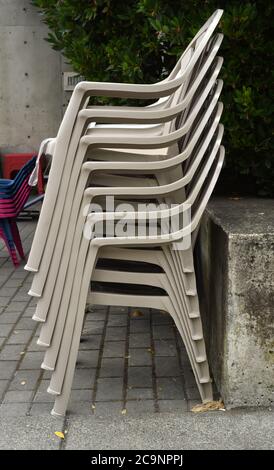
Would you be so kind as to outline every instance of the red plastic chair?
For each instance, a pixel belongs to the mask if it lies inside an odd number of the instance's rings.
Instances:
[[[10,154],[5,154],[1,156],[2,167],[3,179],[13,179],[16,173],[33,157],[34,153],[8,153]],[[42,168],[42,161],[39,166],[38,181],[37,188],[38,194],[44,194],[44,188]]]

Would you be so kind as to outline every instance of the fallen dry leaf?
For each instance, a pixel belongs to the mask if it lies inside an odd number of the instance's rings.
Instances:
[[[218,410],[225,411],[225,408],[224,404],[222,400],[217,400],[219,401],[212,401],[202,404],[195,405],[191,410],[192,412],[197,413],[203,412],[210,411]]]
[[[26,381],[21,381],[21,385],[25,385],[26,383]]]
[[[56,431],[54,434],[61,439],[64,439],[65,437],[63,432]]]
[[[141,311],[137,310],[134,311],[129,315],[134,318],[139,317],[145,316],[144,315]]]
[[[95,409],[96,407],[93,403],[91,406],[92,409]]]
[[[150,348],[148,348],[147,351],[151,353],[153,356],[155,353],[154,349]]]
[[[124,408],[121,412],[121,414],[125,415],[127,412],[126,408],[125,410]]]

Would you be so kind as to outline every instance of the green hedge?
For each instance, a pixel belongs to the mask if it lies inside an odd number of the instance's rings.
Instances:
[[[231,191],[235,180],[241,181],[242,175],[252,183],[252,193],[267,196],[274,196],[274,154],[273,149],[274,123],[273,117],[274,111],[273,82],[274,44],[272,30],[274,22],[274,2],[265,0],[246,2],[232,1],[156,0],[32,0],[34,4],[39,8],[50,31],[47,39],[55,49],[61,50],[75,70],[90,80],[105,81],[146,82],[150,83],[164,78],[197,30],[217,7],[225,10],[220,26],[225,36],[221,53],[225,59],[222,75],[225,84],[223,94],[225,109],[223,120],[225,125],[226,167],[232,176]]]

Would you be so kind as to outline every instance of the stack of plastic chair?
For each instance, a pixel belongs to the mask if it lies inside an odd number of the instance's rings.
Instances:
[[[23,166],[16,176],[14,180],[2,179],[0,181],[0,236],[4,241],[12,259],[14,266],[18,266],[19,262],[17,256],[16,247],[21,258],[25,258],[23,249],[16,221],[16,217],[20,212],[28,198],[32,187],[29,183],[30,176],[34,169],[36,161],[36,155]]]
[[[53,372],[48,391],[57,396],[52,414],[65,415],[72,384],[87,300],[91,304],[147,306],[168,311],[172,316],[184,342],[202,400],[206,402],[212,400],[212,389],[198,301],[193,256],[193,249],[201,217],[217,180],[224,158],[224,149],[220,145],[224,128],[219,123],[223,105],[218,102],[223,83],[217,79],[223,61],[217,54],[223,35],[213,34],[223,11],[217,10],[196,35],[179,60],[167,79],[155,85],[140,85],[81,82],[75,89],[56,138],[50,142],[54,149],[52,165],[43,206],[26,269],[35,272],[30,294],[38,298],[34,320],[43,322],[38,344],[47,347],[42,367]],[[145,99],[160,98],[155,104],[145,107],[88,106],[88,97],[99,95]],[[131,234],[121,232],[125,216],[125,207]],[[148,220],[153,220],[154,234],[146,233]],[[114,197],[113,208],[109,209],[106,196]],[[156,202],[155,208],[143,208],[144,203]],[[95,201],[98,210],[94,212],[91,205]],[[143,271],[135,268],[141,261]]]

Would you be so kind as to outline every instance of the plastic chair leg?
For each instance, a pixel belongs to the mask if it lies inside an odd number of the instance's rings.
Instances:
[[[10,221],[11,230],[13,237],[14,242],[18,252],[21,258],[22,259],[24,260],[25,259],[25,255],[23,249],[20,234],[17,225],[16,220],[12,219]]]
[[[13,263],[15,267],[19,266],[19,262],[17,256],[16,250],[14,242],[10,225],[8,219],[2,219],[1,222],[3,223],[1,223],[4,233],[5,236],[8,243],[6,243],[9,253],[12,259]]]

